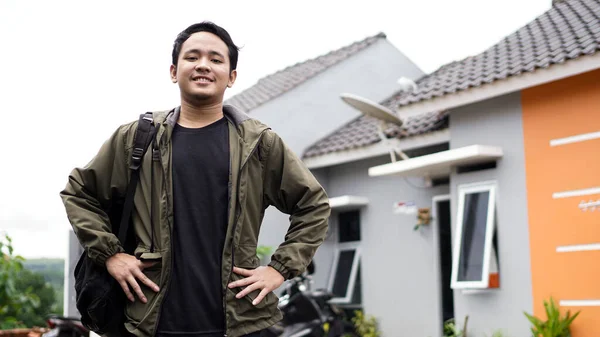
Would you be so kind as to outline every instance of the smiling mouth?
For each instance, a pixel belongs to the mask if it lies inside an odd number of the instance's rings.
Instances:
[[[193,82],[200,83],[209,83],[214,81],[204,77],[198,77],[193,79]]]

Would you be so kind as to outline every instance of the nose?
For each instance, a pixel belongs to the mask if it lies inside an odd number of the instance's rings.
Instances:
[[[195,70],[201,72],[205,72],[210,71],[210,67],[208,62],[206,59],[202,58],[201,58],[196,65]]]

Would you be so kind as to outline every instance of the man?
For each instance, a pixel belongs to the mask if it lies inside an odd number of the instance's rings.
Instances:
[[[174,42],[170,72],[172,81],[179,85],[181,102],[179,108],[152,114],[157,129],[155,159],[150,149],[144,157],[132,215],[132,222],[136,243],[133,255],[128,254],[112,233],[106,210],[114,200],[124,197],[128,179],[128,164],[137,121],[119,127],[86,167],[73,169],[66,187],[61,194],[68,216],[76,234],[89,257],[106,268],[122,287],[128,298],[124,333],[139,336],[255,336],[281,319],[274,292],[284,281],[303,272],[325,237],[330,209],[326,193],[300,159],[290,151],[278,135],[260,122],[223,103],[224,91],[235,83],[238,50],[226,30],[208,21],[187,27]],[[290,225],[284,241],[274,253],[268,266],[260,266],[255,252],[264,211],[270,204],[290,215]]]

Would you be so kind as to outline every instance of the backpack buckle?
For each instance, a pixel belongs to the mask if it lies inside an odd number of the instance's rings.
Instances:
[[[132,157],[132,162],[130,167],[133,169],[135,169],[139,168],[140,165],[142,160],[143,152],[144,152],[143,148],[134,148],[132,152],[131,159]]]

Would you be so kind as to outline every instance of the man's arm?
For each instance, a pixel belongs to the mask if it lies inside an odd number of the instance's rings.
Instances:
[[[329,199],[322,187],[304,164],[284,143],[278,135],[271,131],[267,131],[265,142],[267,146],[267,157],[265,165],[264,192],[264,197],[267,202],[290,216],[290,224],[284,241],[273,254],[271,261],[267,267],[261,267],[251,270],[234,267],[232,271],[246,278],[228,284],[230,288],[247,286],[235,296],[240,298],[257,289],[261,289],[259,295],[254,299],[253,304],[258,304],[267,294],[280,286],[285,280],[297,276],[302,273],[311,261],[317,249],[325,239],[328,227],[328,220],[330,213]]]
[[[328,228],[328,220],[331,211],[327,194],[310,171],[296,154],[292,152],[275,132],[267,131],[269,145],[265,176],[265,199],[282,212],[290,215],[290,224],[284,241],[273,254],[269,265],[281,273],[285,279],[290,279],[302,273],[311,261],[317,249],[325,239]]]
[[[72,170],[65,188],[60,194],[69,220],[77,237],[91,259],[99,265],[104,265],[107,258],[124,251],[117,237],[111,231],[111,225],[106,209],[110,204],[112,198],[121,197],[125,195],[128,179],[128,169],[126,161],[125,140],[126,131],[131,126],[122,126],[114,132],[108,140],[104,142],[96,156],[83,168],[76,168]]]
[[[99,265],[106,266],[109,273],[118,281],[129,300],[135,301],[130,287],[145,304],[146,299],[137,282],[137,278],[155,291],[159,290],[158,286],[145,276],[142,270],[152,264],[140,261],[133,256],[124,254],[124,250],[116,235],[112,233],[109,217],[106,211],[113,198],[124,198],[129,178],[129,171],[126,151],[125,147],[127,135],[137,124],[133,123],[121,127],[104,143],[96,156],[85,167],[73,169],[69,177],[68,182],[64,190],[60,192],[69,220],[77,237],[91,259]]]

